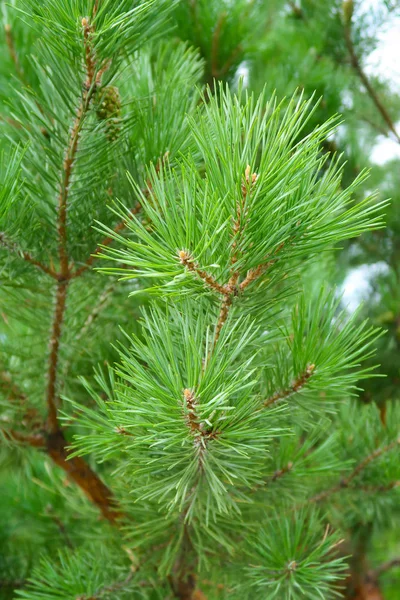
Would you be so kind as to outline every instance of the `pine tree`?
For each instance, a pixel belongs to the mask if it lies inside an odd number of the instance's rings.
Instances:
[[[380,133],[399,140],[395,124],[400,107],[388,85],[366,74],[363,63],[382,25],[398,8],[386,2],[374,19],[374,31],[360,4],[308,0],[301,3],[229,0],[122,0],[18,0],[3,6],[2,137],[0,200],[0,286],[1,512],[0,594],[5,598],[88,600],[104,598],[254,598],[290,600],[339,597],[364,599],[397,597],[398,584],[387,576],[399,562],[395,554],[400,414],[395,392],[397,364],[392,348],[397,339],[395,208],[385,200],[396,183],[386,167],[367,175],[368,148]],[[370,261],[373,256],[384,254],[392,270],[381,275],[370,323],[364,307],[350,315],[334,284],[349,265]],[[376,347],[384,367],[377,368]]]

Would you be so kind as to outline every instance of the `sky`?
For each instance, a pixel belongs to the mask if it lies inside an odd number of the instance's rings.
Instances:
[[[383,78],[390,81],[392,88],[400,93],[400,17],[392,19],[382,30],[380,34],[380,41],[378,47],[371,54],[365,67],[366,73],[380,73]],[[378,143],[373,149],[371,153],[371,161],[377,164],[382,164],[389,160],[395,156],[400,156],[400,144],[381,136]],[[366,11],[371,7],[376,7],[380,5],[382,0],[364,0],[363,7]]]
[[[366,74],[379,72],[383,78],[390,81],[392,88],[400,94],[400,17],[391,20],[381,32],[379,45],[371,54],[365,66]],[[355,310],[360,302],[367,299],[371,292],[370,280],[376,275],[388,268],[384,262],[368,265],[362,265],[351,270],[345,279],[342,288],[343,302],[351,312]],[[400,145],[386,137],[381,136],[371,152],[371,161],[376,164],[383,164],[397,156],[400,157]],[[367,10],[380,4],[382,0],[364,0],[363,8]],[[400,122],[397,129],[400,130]]]

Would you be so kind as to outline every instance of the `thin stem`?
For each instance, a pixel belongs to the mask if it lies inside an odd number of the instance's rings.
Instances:
[[[98,591],[92,596],[91,595],[91,600],[94,600],[101,597],[104,594],[117,591],[122,589],[128,586],[137,570],[132,566],[128,575],[124,580],[119,582],[115,582],[115,583],[105,587]]]
[[[57,370],[59,359],[59,352],[62,327],[66,303],[68,281],[57,283],[55,306],[50,344],[50,348],[48,368],[48,377],[47,392],[46,396],[48,409],[48,429],[53,432],[58,429],[56,398],[57,386]]]
[[[26,396],[12,380],[11,376],[8,372],[4,371],[0,371],[0,382],[4,384],[4,388],[9,392],[11,398],[19,400],[22,402],[26,402]]]
[[[289,461],[285,466],[280,469],[276,470],[270,479],[271,482],[275,482],[275,481],[291,471],[293,468],[293,462]]]
[[[306,367],[305,371],[298,376],[296,378],[288,387],[284,389],[274,393],[273,395],[263,402],[264,407],[268,407],[274,404],[280,400],[285,399],[301,390],[305,386],[307,382],[315,371],[315,364],[310,364]]]
[[[106,305],[115,288],[115,281],[112,281],[106,285],[99,297],[98,301],[93,308],[87,317],[82,327],[75,337],[74,342],[74,347],[78,346],[83,349],[85,347],[80,342]],[[66,380],[71,365],[72,355],[65,363],[63,370],[63,381]],[[76,350],[73,356],[76,357]]]
[[[293,0],[289,0],[289,5],[291,8],[294,16],[299,19],[303,19],[304,18],[304,14],[302,10]]]
[[[11,28],[10,24],[5,24],[4,26],[6,43],[9,53],[11,59],[14,65],[17,74],[21,81],[25,84],[25,80],[23,71],[19,61],[15,46]]]
[[[45,273],[49,275],[54,279],[58,279],[58,273],[53,269],[44,264],[32,257],[30,253],[20,250],[16,244],[7,239],[6,234],[0,231],[0,245],[7,249],[9,251],[19,256],[24,260],[29,263],[38,268]]]
[[[222,303],[218,319],[216,326],[213,344],[212,351],[214,351],[220,336],[221,331],[228,317],[230,309],[232,305],[232,294],[225,294]]]
[[[375,569],[371,571],[371,575],[373,579],[377,579],[382,575],[391,569],[394,568],[400,567],[400,556],[385,562],[380,565]]]
[[[390,451],[399,445],[400,445],[400,437],[389,444],[383,447],[376,449],[359,463],[349,476],[342,481],[342,483],[346,488],[351,481],[373,461],[380,457],[382,455]]]
[[[258,490],[263,489],[271,483],[273,483],[292,471],[293,467],[293,462],[289,461],[286,465],[279,469],[278,469],[264,482],[256,485],[252,488],[251,493],[256,493]]]
[[[392,450],[400,445],[400,437],[389,444],[375,450],[361,461],[348,476],[342,479],[335,485],[317,494],[307,501],[315,503],[324,500],[333,494],[343,489],[349,488],[352,481],[372,462],[384,454]],[[388,489],[393,489],[397,486],[398,482],[394,482],[394,484],[386,488]]]
[[[231,54],[226,61],[223,66],[219,69],[218,74],[218,78],[220,78],[224,77],[232,66],[234,62],[237,58],[243,51],[243,47],[241,43],[240,42],[233,50]]]
[[[392,132],[397,143],[400,143],[400,137],[388,112],[372,85],[361,65],[355,50],[351,35],[351,19],[344,25],[344,35],[346,44],[349,54],[352,67],[362,83],[378,111],[391,132]]]
[[[219,75],[218,65],[219,51],[219,43],[222,27],[227,17],[227,13],[223,12],[219,17],[212,37],[211,60],[211,74],[213,78],[217,79]]]
[[[53,509],[51,505],[47,508],[46,512],[49,514],[50,517],[57,527],[61,536],[64,540],[67,547],[71,549],[74,547],[69,535],[67,529],[62,521],[57,515],[53,513]]]

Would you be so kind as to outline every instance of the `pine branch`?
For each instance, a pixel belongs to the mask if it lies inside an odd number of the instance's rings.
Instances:
[[[246,206],[246,200],[253,190],[258,178],[257,173],[251,173],[251,168],[248,164],[245,170],[245,174],[241,186],[241,192],[242,196],[236,206],[236,217],[233,222],[232,232],[233,238],[230,261],[231,261],[231,276],[227,285],[225,287],[224,295],[216,327],[212,351],[214,350],[218,341],[222,329],[227,319],[233,300],[232,296],[237,294],[239,290],[242,291],[257,277],[264,271],[261,267],[257,267],[256,269],[249,271],[244,281],[240,284],[238,290],[237,283],[241,274],[235,268],[238,258],[240,239],[246,227],[248,216],[248,209]]]
[[[349,55],[352,68],[359,78],[382,118],[394,136],[397,143],[400,143],[400,136],[397,131],[390,115],[371,83],[361,65],[354,46],[351,35],[351,24],[353,4],[353,0],[346,0],[344,3],[344,36],[346,45]]]
[[[67,248],[67,216],[68,202],[71,180],[79,146],[80,134],[83,123],[90,106],[97,85],[101,80],[101,76],[104,70],[100,70],[96,77],[95,72],[96,66],[90,39],[93,33],[93,29],[87,18],[83,18],[82,22],[84,39],[86,70],[85,90],[75,118],[72,127],[65,155],[63,166],[63,172],[58,201],[57,230],[58,234],[58,248],[60,268],[56,293],[56,299],[50,343],[50,350],[48,370],[47,402],[48,408],[48,426],[50,431],[54,433],[58,430],[56,399],[57,385],[57,369],[59,360],[59,349],[67,295],[68,283],[71,278]]]
[[[94,504],[98,506],[105,518],[114,523],[121,514],[116,509],[116,505],[111,492],[90,467],[81,457],[71,457],[67,447],[67,443],[58,423],[56,400],[59,353],[69,280],[72,279],[67,250],[67,215],[68,203],[71,180],[79,146],[80,134],[83,123],[90,106],[96,87],[101,82],[101,78],[108,65],[104,65],[95,75],[96,67],[90,41],[93,30],[86,17],[82,21],[84,37],[86,69],[87,75],[84,88],[84,93],[72,126],[63,165],[63,171],[58,202],[57,226],[60,269],[58,279],[51,337],[48,370],[47,403],[48,409],[46,449],[48,454],[56,464],[62,468]]]
[[[41,434],[24,434],[20,432],[10,429],[1,428],[2,433],[6,439],[11,440],[25,444],[37,448],[46,448],[46,441],[45,437]]]
[[[305,371],[298,376],[296,378],[287,388],[280,391],[274,393],[271,397],[264,401],[263,405],[266,407],[270,406],[274,404],[280,400],[285,399],[301,390],[306,384],[316,369],[314,364],[310,364],[306,367]]]
[[[397,557],[383,563],[373,570],[370,573],[371,578],[375,580],[377,579],[385,573],[393,568],[395,568],[400,567],[400,557]]]
[[[307,501],[314,503],[324,500],[333,494],[343,489],[349,488],[352,481],[372,462],[384,454],[392,450],[400,445],[400,437],[387,445],[375,450],[361,461],[348,476],[342,479],[335,485],[328,489],[317,494]],[[399,485],[397,481],[385,488],[389,490],[393,489]]]
[[[30,253],[20,250],[16,244],[7,239],[6,234],[0,231],[0,245],[7,249],[8,251],[13,253],[22,258],[27,262],[31,264],[50,276],[55,279],[58,279],[58,273],[50,267],[42,263],[34,258]]]

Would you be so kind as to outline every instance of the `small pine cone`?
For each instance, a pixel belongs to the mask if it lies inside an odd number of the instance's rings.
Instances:
[[[112,86],[108,86],[101,89],[96,108],[96,112],[97,116],[100,121],[105,121],[106,135],[109,141],[114,141],[117,139],[120,132],[121,112],[121,101],[118,88]]]

